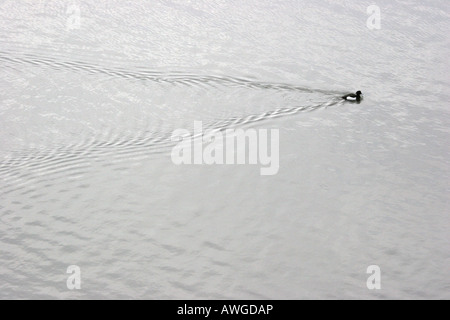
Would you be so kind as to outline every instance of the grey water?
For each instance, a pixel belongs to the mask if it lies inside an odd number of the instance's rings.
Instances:
[[[450,299],[450,144],[449,78],[450,35],[450,2],[445,0],[308,1],[222,0],[83,1],[25,1],[0,0],[0,299],[430,299]],[[275,175],[261,176],[259,165],[175,165],[171,158],[173,131],[180,128],[192,130],[195,121],[202,121],[204,127],[220,131],[228,129],[279,129],[279,171]],[[380,289],[369,289],[367,268],[372,265],[380,267]],[[68,288],[68,266],[80,267],[81,289]],[[341,101],[342,94],[362,90],[365,99],[360,104]],[[379,25],[372,26],[370,5],[379,8]]]

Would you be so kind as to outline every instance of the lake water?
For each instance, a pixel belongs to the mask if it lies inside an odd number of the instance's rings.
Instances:
[[[0,8],[0,298],[101,299],[307,299],[417,299],[450,299],[450,236],[449,229],[450,115],[449,108],[450,4],[448,0],[304,1],[171,0],[133,1],[24,1],[2,0]],[[205,129],[279,130],[279,171],[273,175],[260,175],[261,165],[175,165],[170,156],[175,144],[170,137],[175,129],[193,130],[194,121],[201,121]],[[69,290],[66,283],[70,264],[81,269],[81,289]],[[381,269],[381,289],[369,290],[366,284],[370,264]],[[379,29],[368,27],[368,6],[376,5],[381,15]],[[361,104],[341,102],[340,95],[361,90],[365,96]]]

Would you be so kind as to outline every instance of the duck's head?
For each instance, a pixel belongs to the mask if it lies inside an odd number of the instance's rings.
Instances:
[[[357,96],[362,95],[362,92],[358,90],[356,93],[356,95],[359,95]]]

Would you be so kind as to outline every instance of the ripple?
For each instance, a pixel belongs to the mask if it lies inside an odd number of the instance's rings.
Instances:
[[[112,69],[90,63],[77,61],[61,61],[33,55],[14,56],[10,53],[0,51],[0,61],[11,63],[13,65],[31,65],[59,70],[70,70],[78,72],[86,72],[92,74],[101,74],[110,76],[114,78],[132,79],[187,86],[187,87],[194,86],[213,86],[244,87],[250,89],[274,90],[279,92],[286,91],[294,91],[306,93],[319,93],[327,95],[332,95],[341,94],[343,91],[316,89],[284,83],[275,83],[256,81],[238,77],[214,75],[201,75],[177,72],[160,72],[148,70],[146,71],[138,71],[134,72],[120,68]]]
[[[39,149],[33,149],[27,148],[15,151],[0,162],[0,174],[6,183],[1,187],[5,193],[18,191],[30,183],[41,185],[45,182],[56,177],[64,177],[75,180],[81,178],[92,170],[93,164],[106,157],[110,158],[118,169],[122,168],[121,162],[141,159],[154,155],[159,155],[168,151],[174,144],[171,140],[171,130],[150,131],[143,128],[139,128],[134,132],[126,134],[120,131],[104,134],[100,137],[88,137],[72,143]],[[309,112],[343,103],[339,97],[343,93],[339,91],[315,89],[288,84],[257,81],[238,77],[218,75],[206,75],[178,72],[161,72],[140,69],[135,71],[118,67],[112,68],[81,61],[70,61],[46,57],[35,54],[16,54],[8,52],[0,51],[0,62],[11,68],[30,65],[45,69],[63,70],[73,72],[104,75],[114,79],[139,80],[168,84],[178,86],[192,87],[215,90],[222,88],[232,87],[247,90],[258,90],[265,95],[272,95],[276,93],[291,92],[314,94],[319,97],[327,97],[324,102],[303,104],[290,107],[279,107],[272,110],[214,118],[204,121],[204,128],[214,132],[241,127],[267,120],[288,116],[303,112]],[[264,105],[258,109],[265,109]]]
[[[150,132],[143,132],[133,136],[116,136],[106,141],[89,140],[84,142],[60,147],[53,150],[25,150],[18,153],[23,156],[10,157],[0,163],[0,171],[2,178],[7,184],[2,187],[4,193],[9,193],[18,190],[32,182],[39,184],[59,176],[77,179],[90,171],[93,163],[97,161],[102,157],[110,157],[115,160],[115,166],[124,161],[165,153],[175,144],[171,139],[171,132],[154,133]],[[288,116],[303,112],[307,112],[342,104],[341,98],[334,98],[324,103],[311,105],[280,108],[258,114],[253,114],[240,117],[232,117],[211,122],[204,125],[204,129],[214,132],[223,131],[227,129],[236,128],[271,119]],[[194,139],[200,137],[193,135]]]

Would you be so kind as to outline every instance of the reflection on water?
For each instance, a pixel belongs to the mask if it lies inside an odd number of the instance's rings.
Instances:
[[[211,2],[156,1],[139,3],[81,1],[73,3],[79,10],[79,25],[69,25],[77,10],[68,10],[66,1],[0,2],[0,67],[3,73],[0,82],[0,239],[2,247],[0,289],[1,298],[291,298],[449,298],[448,243],[449,124],[446,103],[448,99],[448,2],[435,0],[429,3],[380,1],[381,30],[371,30],[366,26],[367,4],[325,0],[310,2],[239,1]],[[174,165],[170,157],[173,129],[192,128],[194,121],[202,121],[205,129],[220,131],[232,128],[280,129],[280,169],[275,176],[259,176],[259,169],[249,165]],[[378,265],[382,271],[381,290],[367,290],[367,266]],[[82,290],[67,290],[67,266],[81,267]],[[359,105],[342,101],[341,95],[361,89],[366,97]]]

